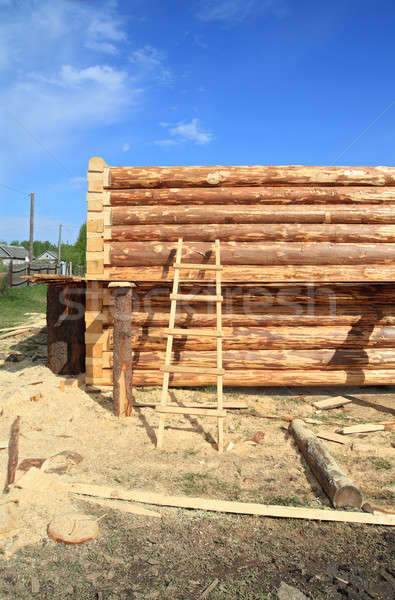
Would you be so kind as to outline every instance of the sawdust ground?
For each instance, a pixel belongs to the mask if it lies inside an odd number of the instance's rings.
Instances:
[[[226,389],[225,399],[245,400],[253,411],[278,416],[279,420],[263,419],[241,414],[237,410],[229,411],[227,419],[226,444],[233,443],[233,448],[220,457],[215,449],[216,421],[208,418],[169,416],[164,440],[165,450],[155,450],[155,434],[159,418],[151,408],[137,409],[132,417],[118,420],[111,413],[111,393],[86,393],[83,389],[73,388],[61,393],[59,386],[60,379],[45,366],[45,333],[13,338],[0,342],[0,352],[23,351],[27,358],[19,363],[5,363],[0,370],[0,440],[7,440],[11,424],[17,415],[21,416],[20,460],[27,458],[45,458],[65,450],[80,453],[85,459],[69,473],[62,476],[53,475],[53,485],[40,493],[18,492],[21,532],[17,537],[0,542],[7,556],[24,546],[39,543],[46,538],[47,523],[55,513],[72,511],[77,502],[65,494],[62,483],[76,481],[139,488],[165,493],[198,495],[234,500],[320,507],[330,506],[328,500],[296,449],[280,418],[289,416],[312,417],[323,422],[328,419],[344,424],[394,419],[394,388],[294,389]],[[355,437],[348,446],[327,442],[329,448],[369,501],[389,507],[394,503],[395,494],[393,433],[380,431],[361,438]],[[344,393],[353,397],[354,402],[346,407],[315,415],[310,401],[328,396],[328,391],[331,395]],[[174,401],[215,401],[215,390],[183,389],[170,391]],[[135,389],[136,401],[158,401],[160,389]],[[261,444],[254,446],[244,443],[258,431],[264,431],[265,437]],[[0,472],[5,479],[8,451],[0,449]],[[43,398],[35,403],[29,399],[40,391]],[[333,432],[336,425],[326,425]]]

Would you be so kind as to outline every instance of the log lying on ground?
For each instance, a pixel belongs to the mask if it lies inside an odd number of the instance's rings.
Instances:
[[[362,513],[293,507],[278,506],[217,500],[213,499],[169,496],[142,490],[130,490],[87,484],[76,483],[69,485],[69,490],[77,494],[105,498],[117,499],[140,502],[155,505],[230,513],[257,515],[271,517],[305,519],[386,525],[395,526],[395,518],[391,515],[374,515],[367,513]]]
[[[341,349],[293,350],[227,350],[223,352],[223,368],[228,370],[243,369],[324,369],[336,370],[361,367],[365,369],[395,369],[395,349],[377,349],[373,348],[363,349]],[[171,364],[181,364],[187,366],[200,366],[212,367],[216,362],[216,351],[187,351],[173,351]],[[133,368],[140,370],[154,370],[165,362],[165,351],[134,351],[133,356]],[[337,398],[312,404],[318,409],[334,408],[352,402],[345,398]],[[112,351],[104,351],[102,357],[102,364],[104,368],[112,368],[113,364]]]
[[[260,283],[281,282],[286,284],[295,283],[315,282],[336,283],[387,282],[394,279],[394,265],[353,265],[287,266],[281,265],[265,266],[247,265],[241,266],[234,266],[224,265],[222,272],[222,283],[247,282],[252,282],[256,285]],[[110,279],[121,281],[125,280],[139,282],[170,282],[174,280],[174,270],[172,266],[174,259],[172,259],[169,264],[160,266],[151,266],[119,267],[113,266],[109,268],[107,274]],[[208,271],[197,274],[196,270],[183,270],[182,277],[184,281],[199,283],[200,282],[212,281],[212,273]]]
[[[390,264],[395,263],[395,244],[385,243],[374,244],[306,243],[281,242],[271,243],[221,242],[221,264],[226,265],[349,265]],[[173,266],[177,244],[170,242],[159,243],[146,241],[147,242],[111,242],[110,264],[114,266]],[[190,242],[183,245],[183,262],[199,263],[204,262],[210,263],[213,259],[213,247],[211,243]]]
[[[305,166],[293,165],[289,166],[195,166],[173,167],[110,167],[110,188],[143,188],[209,187],[258,186],[274,184],[297,185],[315,184],[320,185],[336,184],[341,185],[360,185],[391,186],[395,185],[395,168],[386,166],[368,167],[328,166]]]
[[[343,471],[330,454],[325,446],[314,434],[301,419],[295,419],[289,424],[289,429],[295,439],[296,443],[320,484],[330,499],[335,508],[341,508],[350,507],[360,509],[362,502],[362,495],[360,491],[353,482]]]
[[[8,448],[8,459],[7,474],[7,478],[5,486],[5,491],[9,490],[9,486],[13,484],[15,480],[16,469],[18,465],[19,447],[20,423],[20,416],[17,416],[13,423],[11,427],[9,443]]]
[[[348,204],[362,206],[366,204],[374,204],[381,205],[395,202],[395,188],[391,187],[322,186],[318,187],[304,186],[291,186],[242,187],[200,188],[179,188],[112,190],[110,196],[112,206],[142,206],[171,205],[231,205],[244,204],[260,205],[273,204],[280,205],[320,204],[324,205],[339,204]]]
[[[181,236],[185,242],[208,242],[221,238],[221,250],[228,241],[246,242],[272,241],[281,242],[308,242],[365,243],[393,243],[395,239],[395,225],[389,225],[319,224],[315,225],[305,224],[207,224],[203,227],[198,227],[194,224],[170,225],[135,225],[124,224],[111,227],[112,240],[121,242],[128,241],[132,242],[151,241],[176,242]]]
[[[295,206],[272,204],[264,205],[228,205],[197,206],[191,205],[177,205],[139,206],[137,210],[135,206],[113,206],[112,213],[113,238],[115,226],[162,224],[172,225],[189,224],[254,224],[315,224],[364,224],[358,227],[363,228],[368,224],[388,224],[395,223],[395,204],[383,205],[368,204],[360,206],[355,206],[346,204]]]
[[[354,369],[353,368],[338,371],[316,370],[240,370],[226,371],[224,377],[224,385],[249,387],[262,386],[296,386],[319,385],[353,385],[357,386],[372,385],[395,385],[395,370],[379,369],[381,370]],[[170,387],[183,387],[216,385],[216,377],[211,375],[195,374],[185,374],[177,373],[170,376]],[[162,384],[164,374],[159,370],[140,370],[134,369],[134,385],[139,386],[158,386]],[[105,386],[112,385],[112,369],[103,369],[100,381],[95,383]]]

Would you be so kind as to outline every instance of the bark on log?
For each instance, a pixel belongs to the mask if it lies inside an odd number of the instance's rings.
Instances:
[[[301,419],[294,419],[290,424],[289,429],[293,436],[299,449],[302,453],[313,473],[328,496],[335,508],[341,508],[350,507],[360,509],[362,502],[362,494],[351,479],[345,474],[333,458],[325,446],[305,424]]]
[[[325,385],[348,385],[352,386],[375,385],[395,385],[395,370],[385,370],[349,369],[336,371],[320,370],[271,370],[243,370],[227,371],[224,376],[224,385],[248,387],[263,386],[292,386]],[[216,385],[216,376],[193,374],[171,374],[170,385],[176,387],[183,387]],[[134,383],[138,386],[160,386],[163,379],[163,373],[158,370],[134,370]],[[112,385],[112,369],[103,369],[103,378],[99,381],[101,385]]]
[[[7,478],[5,486],[5,491],[8,491],[10,485],[14,484],[16,471],[18,465],[19,449],[20,421],[20,416],[17,416],[13,423],[12,422],[8,447],[8,459],[7,474]]]
[[[395,244],[345,244],[315,243],[288,243],[284,242],[270,243],[224,242],[221,245],[221,265],[228,265],[337,265],[391,264],[395,263]],[[154,242],[112,242],[111,247],[110,264],[114,266],[169,266],[174,264],[176,249],[176,244],[171,242],[158,243]],[[183,262],[199,263],[204,262],[209,263],[213,261],[213,247],[211,243],[191,242],[183,245]]]
[[[84,317],[85,309],[85,283],[81,282],[74,285],[57,285],[49,284],[47,290],[47,337],[48,365],[53,373],[65,375],[77,375],[85,371],[85,321]]]
[[[284,326],[264,327],[223,327],[223,349],[227,350],[304,349],[357,348],[362,349],[370,347],[383,348],[395,348],[395,327],[385,327],[361,324],[351,328],[347,327],[328,327],[322,326],[288,327]],[[148,351],[155,350],[163,350],[166,345],[166,339],[165,328],[132,328],[132,342],[134,350]],[[209,338],[189,336],[183,338],[174,337],[173,346],[175,350],[216,350],[216,341]],[[111,336],[112,330],[109,330],[109,350],[111,347]]]
[[[269,311],[275,308],[287,309],[295,315],[302,310],[298,305],[302,305],[304,312],[317,305],[325,309],[342,311],[344,306],[349,310],[356,308],[361,310],[361,314],[370,309],[391,311],[384,314],[390,314],[394,309],[395,287],[394,283],[362,284],[339,284],[335,283],[330,285],[298,284],[249,284],[245,282],[238,284],[230,284],[222,286],[222,294],[224,298],[224,310],[234,310],[236,306],[246,306],[251,314],[264,310]],[[168,282],[161,282],[160,285],[144,282],[139,286],[134,288],[133,297],[134,306],[136,310],[143,308],[148,311],[153,307],[157,309],[169,306],[169,300],[172,284]],[[179,293],[210,293],[208,282],[202,284],[190,283],[182,283],[179,287]],[[194,311],[201,312],[212,311],[213,307],[206,306],[201,303],[194,303]],[[109,289],[104,289],[103,305],[114,303]]]
[[[133,393],[133,369],[132,364],[131,325],[132,291],[131,287],[115,287],[113,292],[115,300],[114,329],[114,355],[113,368],[114,372],[113,395],[113,400],[114,414],[119,417],[129,417],[132,411]]]
[[[289,166],[195,166],[173,167],[110,167],[110,188],[144,188],[207,187],[256,186],[283,184],[288,185],[326,185],[330,184],[341,185],[360,185],[391,186],[395,185],[395,168],[384,166],[371,167],[327,166],[306,166],[293,165]]]
[[[395,369],[395,348],[383,349],[342,349],[335,349],[297,350],[292,349],[284,350],[258,350],[254,351],[242,350],[229,350],[223,352],[223,368],[229,370],[242,370],[251,369],[255,370],[268,369],[294,370],[305,369],[310,370],[319,369],[338,370],[362,368],[367,369]],[[175,365],[210,367],[215,366],[216,351],[174,351],[171,363]],[[137,370],[155,370],[165,363],[165,351],[134,351],[133,356],[133,368]],[[111,350],[103,353],[103,367],[111,368],[113,363]]]
[[[250,327],[280,325],[296,327],[303,326],[341,326],[358,324],[362,320],[365,325],[372,324],[383,326],[395,325],[395,309],[391,306],[373,309],[339,307],[332,313],[327,308],[323,309],[318,306],[313,308],[301,305],[294,307],[294,310],[286,307],[265,307],[264,303],[260,306],[253,306],[254,314],[249,313],[247,301],[245,305],[246,311],[241,306],[240,313],[230,311],[223,314],[221,323],[225,327]],[[216,317],[214,313],[202,313],[195,309],[201,308],[197,304],[192,311],[178,311],[175,321],[175,327],[216,327]],[[167,327],[169,319],[169,313],[162,304],[160,312],[153,308],[150,312],[132,312],[132,322],[135,326],[154,327]],[[103,312],[103,325],[113,325],[113,310]],[[226,307],[227,312],[230,307]]]
[[[395,265],[346,265],[302,266],[258,266],[249,264],[242,266],[233,266],[225,265],[222,271],[222,283],[248,282],[259,283],[304,283],[308,281],[314,283],[334,283],[389,282],[395,279]],[[162,282],[174,280],[174,268],[166,265],[162,266],[118,267],[114,266],[109,269],[108,275],[111,280],[127,280],[139,282]],[[184,270],[182,276],[184,281],[196,282],[212,280],[212,273],[208,272],[197,274],[196,270],[190,271]]]
[[[391,187],[380,187],[330,186],[326,187],[296,186],[266,186],[264,187],[224,187],[211,189],[207,188],[149,189],[112,190],[110,198],[112,207],[119,206],[132,205],[141,207],[151,205],[213,205],[256,204],[260,205],[271,204],[280,205],[321,204],[325,205],[336,204],[356,204],[360,206],[366,204],[378,204],[395,203],[395,189]]]
[[[236,241],[241,242],[267,241],[286,242],[331,242],[366,243],[395,242],[395,225],[335,224],[319,224],[315,225],[295,224],[204,224],[204,227],[199,227],[195,224],[171,225],[135,225],[124,224],[111,227],[112,242],[133,242],[152,241],[176,242],[181,236],[185,242],[206,242],[221,238],[221,251],[224,247],[224,242]]]
[[[169,205],[147,206],[112,206],[112,226],[133,225],[166,224],[211,224],[215,223],[232,224],[242,224],[275,223],[282,224],[286,223],[359,224],[395,224],[395,204],[383,205],[368,204],[360,206],[356,206],[340,204],[336,205],[285,206],[274,204],[272,205],[213,205],[205,206],[183,205],[175,206]]]

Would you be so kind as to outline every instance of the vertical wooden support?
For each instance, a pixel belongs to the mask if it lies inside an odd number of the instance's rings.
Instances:
[[[104,292],[103,283],[95,281],[87,281],[86,286],[85,337],[86,352],[85,363],[86,372],[85,381],[87,385],[100,385],[102,378],[103,331],[103,314],[102,310],[103,304],[103,294]]]
[[[132,289],[136,285],[128,282],[114,282],[109,284],[109,288],[113,288],[113,294],[115,303],[114,322],[113,372],[113,399],[114,415],[121,417],[129,417],[132,411],[133,396],[132,379],[133,375],[132,370],[131,322],[132,304]]]
[[[111,225],[111,209],[109,206],[109,192],[103,188],[109,185],[110,170],[103,159],[99,157],[92,157],[89,162],[89,167],[87,175],[88,183],[87,201],[88,205],[87,220],[87,268],[86,273],[87,279],[103,279],[105,275],[104,268],[105,264],[104,243],[104,225]]]

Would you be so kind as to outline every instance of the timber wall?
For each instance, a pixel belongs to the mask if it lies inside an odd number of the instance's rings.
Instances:
[[[135,385],[160,385],[163,379],[159,367],[163,365],[170,304],[169,300],[177,238],[183,236],[185,250],[182,262],[214,262],[213,239],[220,237],[223,269],[223,312],[225,385],[391,384],[395,382],[395,281],[395,169],[388,167],[230,167],[109,168],[100,157],[90,160],[88,180],[86,339],[87,383],[103,386],[112,384],[113,304],[108,281],[135,281],[132,323]],[[212,366],[215,362],[215,347],[209,338],[187,337],[174,339],[174,363]],[[213,327],[215,323],[214,307],[190,303],[180,306],[175,326]],[[213,293],[206,278],[214,276],[209,272],[184,271],[180,291]],[[172,374],[171,385],[205,385],[216,383],[211,376]]]

